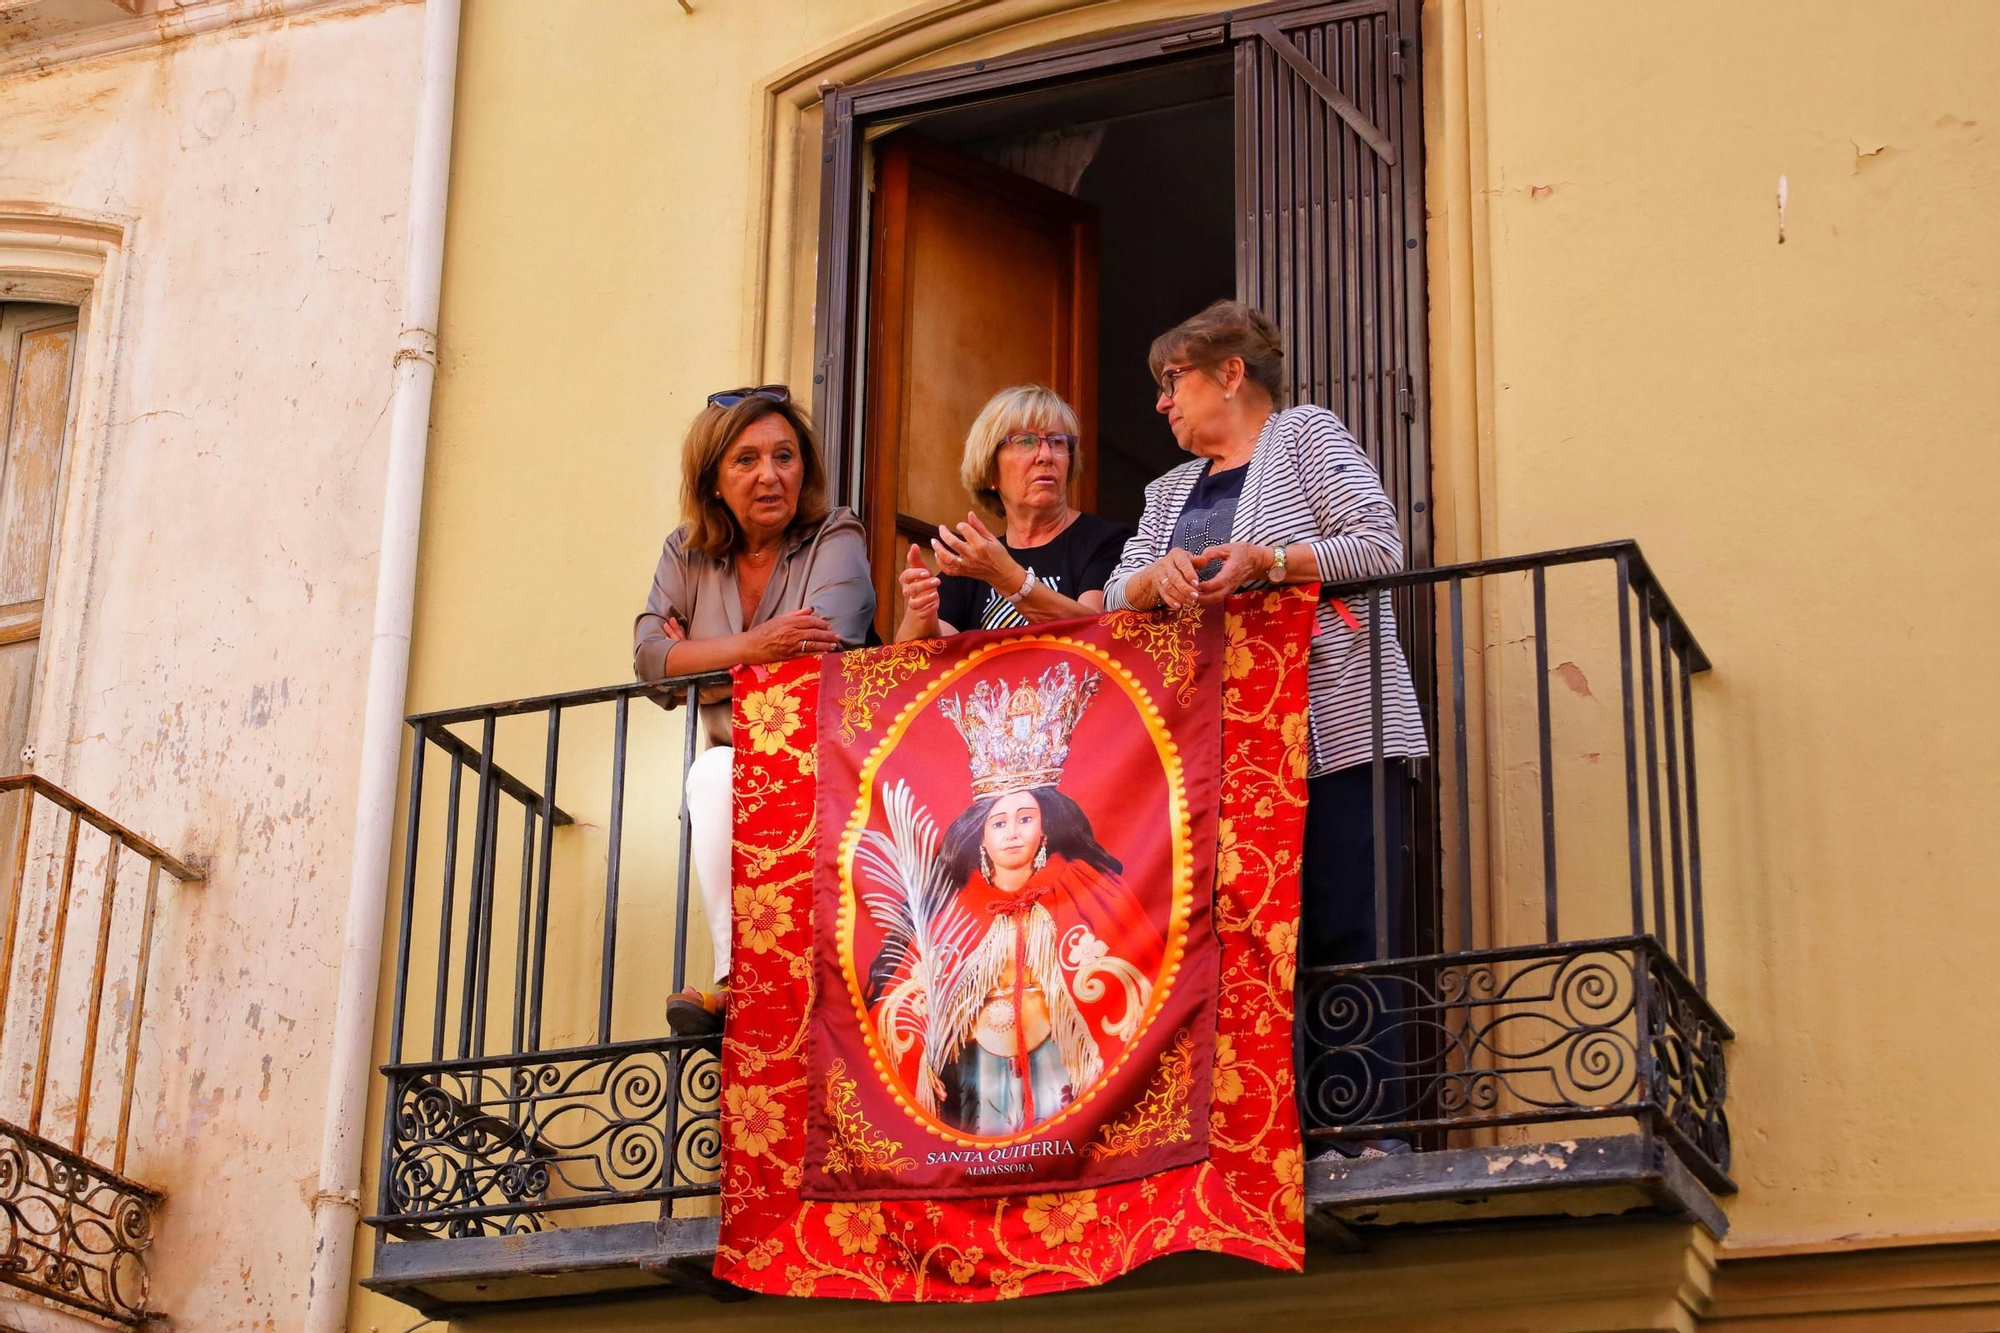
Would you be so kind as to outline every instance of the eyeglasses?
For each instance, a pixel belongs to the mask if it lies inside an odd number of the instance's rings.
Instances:
[[[761,398],[777,403],[787,403],[790,397],[788,386],[781,384],[768,384],[759,386],[748,386],[724,390],[709,394],[706,401],[709,406],[731,408],[751,397]]]
[[[1180,378],[1198,368],[1191,365],[1170,368],[1162,372],[1160,379],[1161,392],[1170,401],[1174,400]]]
[[[1030,455],[1046,444],[1054,456],[1060,458],[1070,456],[1076,448],[1078,436],[1068,433],[1050,433],[1018,432],[1004,436],[1001,442],[1003,446],[1020,455]]]

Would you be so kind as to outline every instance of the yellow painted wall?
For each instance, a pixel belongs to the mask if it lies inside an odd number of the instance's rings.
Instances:
[[[1742,1194],[1731,1207],[1735,1244],[1980,1229],[2000,1222],[2000,1174],[1967,1166],[1964,1137],[2000,1092],[2000,1073],[1966,1039],[2000,998],[1987,947],[2000,931],[1994,884],[1997,727],[1979,664],[2000,646],[1977,573],[2000,555],[1993,519],[2000,479],[1988,438],[2000,406],[2000,231],[1992,218],[2000,196],[2000,10],[1979,0],[1912,7],[1868,3],[1653,6],[1487,0],[1480,12],[1493,486],[1481,498],[1494,550],[1519,551],[1622,536],[1638,537],[1718,667],[1699,687],[1702,820],[1715,999],[1736,1028],[1729,1101]]]
[[[2000,1226],[2000,1182],[1963,1156],[2000,1084],[1976,1037],[2000,996],[1991,977],[1996,729],[1980,667],[1996,645],[1983,574],[1996,563],[1991,423],[2000,417],[2000,227],[2000,8],[1975,0],[1908,6],[1817,0],[1630,6],[1591,0],[1435,0],[1426,7],[1426,82],[1439,558],[1512,552],[1637,536],[1718,666],[1699,688],[1702,807],[1714,997],[1737,1029],[1729,1103],[1743,1194],[1732,1202],[1732,1245],[1817,1244],[1842,1236],[1973,1232]],[[935,64],[1203,5],[1020,3],[1022,25],[943,52],[894,18],[924,9],[949,32],[971,31],[989,6],[885,0],[695,0],[694,9],[634,0],[594,5],[590,24],[532,5],[472,5],[465,14],[438,388],[427,492],[411,707],[454,705],[622,679],[630,624],[673,512],[678,434],[706,391],[760,373],[805,384],[813,200],[789,198],[817,154],[780,119],[774,185],[766,194],[762,85],[873,24],[886,56]],[[362,1296],[355,1327],[402,1328],[404,1311]]]

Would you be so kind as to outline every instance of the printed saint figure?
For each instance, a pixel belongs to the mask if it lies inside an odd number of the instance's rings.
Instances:
[[[1075,726],[1102,679],[1094,670],[1077,677],[1066,662],[1014,687],[990,679],[939,706],[966,739],[975,800],[948,827],[924,877],[946,892],[933,894],[922,946],[887,946],[871,970],[869,992],[876,1023],[925,1110],[964,1132],[985,1136],[1014,1133],[1046,1120],[1087,1091],[1138,1033],[1165,950],[1161,932],[1123,881],[1121,863],[1099,843],[1082,808],[1058,787]],[[908,792],[890,792],[892,819],[899,807],[908,821]]]

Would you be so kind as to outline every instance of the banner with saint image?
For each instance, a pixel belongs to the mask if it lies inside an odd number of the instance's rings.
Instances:
[[[734,687],[734,956],[722,1058],[722,1207],[714,1275],[754,1292],[891,1301],[987,1301],[1095,1285],[1169,1253],[1202,1249],[1294,1271],[1303,1265],[1304,1160],[1293,1094],[1292,1011],[1307,742],[1306,689],[1315,589],[1250,593],[1176,616],[1116,613],[1085,621],[738,669]],[[1201,691],[1219,689],[1219,732],[1200,733]],[[1008,1035],[1025,1013],[1028,1041]]]
[[[1013,1194],[1136,1178],[1206,1157],[1216,969],[1212,906],[1222,618],[1121,616],[1066,623],[1041,632],[987,631],[825,660],[819,741],[820,853],[815,871],[816,997],[811,1029],[804,1195],[826,1199]]]

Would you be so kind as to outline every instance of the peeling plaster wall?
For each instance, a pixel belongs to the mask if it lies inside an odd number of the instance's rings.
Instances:
[[[152,1256],[154,1303],[189,1330],[294,1328],[301,1312],[345,891],[397,318],[422,7],[383,3],[258,23],[0,81],[0,199],[129,218],[129,252],[109,334],[108,431],[86,451],[98,466],[69,476],[66,518],[93,513],[60,534],[58,579],[87,590],[62,609],[46,643],[36,769],[186,859],[207,861],[207,883],[164,889],[128,1171],[168,1193]]]

